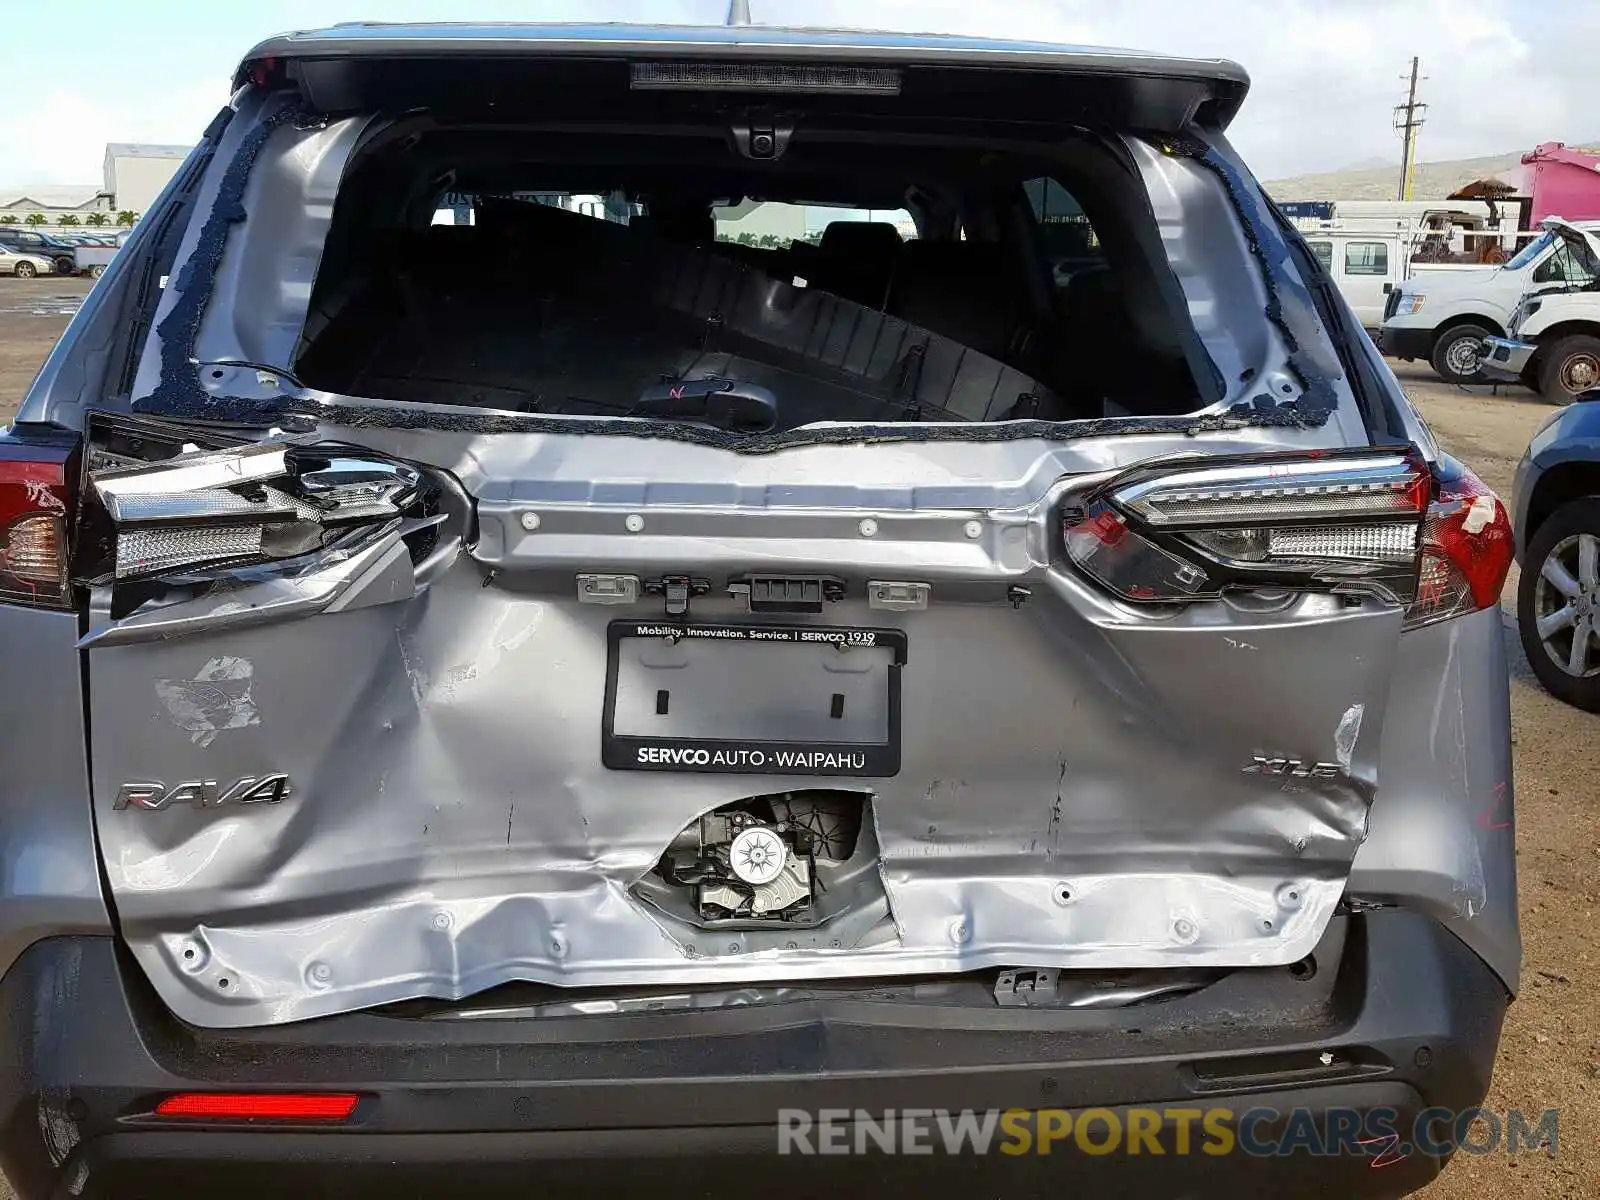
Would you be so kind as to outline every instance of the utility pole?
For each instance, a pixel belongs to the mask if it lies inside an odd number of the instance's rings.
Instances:
[[[1426,104],[1417,102],[1417,92],[1419,80],[1419,58],[1414,56],[1411,61],[1408,96],[1405,103],[1394,107],[1394,128],[1402,134],[1404,144],[1401,176],[1397,195],[1397,199],[1404,201],[1411,198],[1416,160],[1417,132],[1425,122]]]
[[[747,26],[752,24],[748,0],[731,0],[725,22],[726,26]]]

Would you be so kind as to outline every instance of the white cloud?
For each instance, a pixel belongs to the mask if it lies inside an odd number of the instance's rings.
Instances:
[[[1121,46],[1238,60],[1250,70],[1255,84],[1232,135],[1259,175],[1269,178],[1381,158],[1398,163],[1399,141],[1392,129],[1392,108],[1402,97],[1402,74],[1413,50],[1423,56],[1422,98],[1430,105],[1420,144],[1424,161],[1531,148],[1537,141],[1600,138],[1600,74],[1592,66],[1592,47],[1600,42],[1600,3],[1569,4],[1557,27],[1518,15],[1517,0],[1121,0],[1007,0],[752,0],[756,18],[776,24],[850,25]],[[0,126],[0,183],[96,182],[106,141],[192,142],[224,98],[232,60],[208,64],[205,74],[154,87],[139,78],[135,59],[128,78],[76,82],[66,74],[37,101],[8,101],[8,120]],[[722,0],[702,0],[696,11],[711,19],[721,15]],[[622,0],[595,5],[597,17],[619,9]]]
[[[1120,0],[1016,0],[1006,4],[935,0],[753,0],[755,15],[763,20],[868,25],[890,29],[950,32],[1116,46],[1238,60],[1252,73],[1253,89],[1233,130],[1233,138],[1259,175],[1268,179],[1380,157],[1398,164],[1401,144],[1392,127],[1392,107],[1403,99],[1402,75],[1412,53],[1420,54],[1426,76],[1420,95],[1429,105],[1420,145],[1424,161],[1528,149],[1540,141],[1600,138],[1600,73],[1593,70],[1593,47],[1600,42],[1600,4],[1565,5],[1559,23],[1532,19],[1511,0]]]
[[[7,186],[35,183],[62,184],[101,184],[105,146],[109,142],[139,142],[192,145],[228,98],[228,83],[225,73],[212,81],[197,80],[113,103],[67,86],[57,86],[32,103],[12,111],[8,120],[0,123],[0,182]]]

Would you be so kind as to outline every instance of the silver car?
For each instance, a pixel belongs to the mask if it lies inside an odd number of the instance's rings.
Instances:
[[[664,1189],[679,1194],[816,1195],[828,1186],[1059,1195],[1065,1172],[1139,1194],[1398,1196],[1431,1180],[1453,1149],[1451,1117],[1482,1099],[1519,966],[1507,674],[1498,601],[1513,543],[1500,500],[1437,446],[1302,239],[1264,196],[1225,136],[1249,86],[1237,64],[973,39],[771,29],[367,25],[280,37],[249,52],[223,111],[73,320],[1,448],[0,652],[11,673],[0,788],[3,1166],[21,1195],[288,1192]],[[937,1129],[990,1129],[1005,1109],[1054,1155],[987,1152]],[[1165,1153],[1095,1154],[1112,1131]],[[937,1152],[889,1153],[919,1120]]]
[[[32,278],[42,274],[50,274],[54,272],[54,265],[51,259],[43,256],[25,253],[0,244],[0,275],[9,275],[20,278]]]

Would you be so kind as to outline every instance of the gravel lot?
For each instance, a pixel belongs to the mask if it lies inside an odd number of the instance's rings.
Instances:
[[[1600,990],[1600,954],[1594,926],[1600,864],[1600,718],[1559,705],[1540,689],[1527,666],[1511,622],[1515,576],[1506,589],[1507,641],[1513,667],[1512,704],[1515,743],[1521,907],[1526,951],[1521,997],[1510,1011],[1488,1106],[1498,1110],[1560,1108],[1560,1154],[1553,1159],[1542,1153],[1476,1158],[1459,1155],[1436,1184],[1421,1194],[1431,1200],[1495,1200],[1592,1197],[1600,1194],[1600,1021],[1593,1015]],[[1395,363],[1398,375],[1446,447],[1473,467],[1490,485],[1509,499],[1514,467],[1531,435],[1551,410],[1535,397],[1516,388],[1496,397],[1488,387],[1464,389],[1444,385],[1425,365]],[[83,281],[44,278],[32,281],[0,279],[0,422],[6,422],[87,287]],[[0,1180],[0,1200],[10,1200],[10,1192]]]

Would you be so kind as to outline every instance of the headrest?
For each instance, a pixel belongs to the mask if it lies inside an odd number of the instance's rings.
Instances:
[[[820,250],[831,256],[866,256],[876,259],[892,258],[899,250],[904,241],[893,223],[843,220],[831,222],[825,229],[820,241]]]

